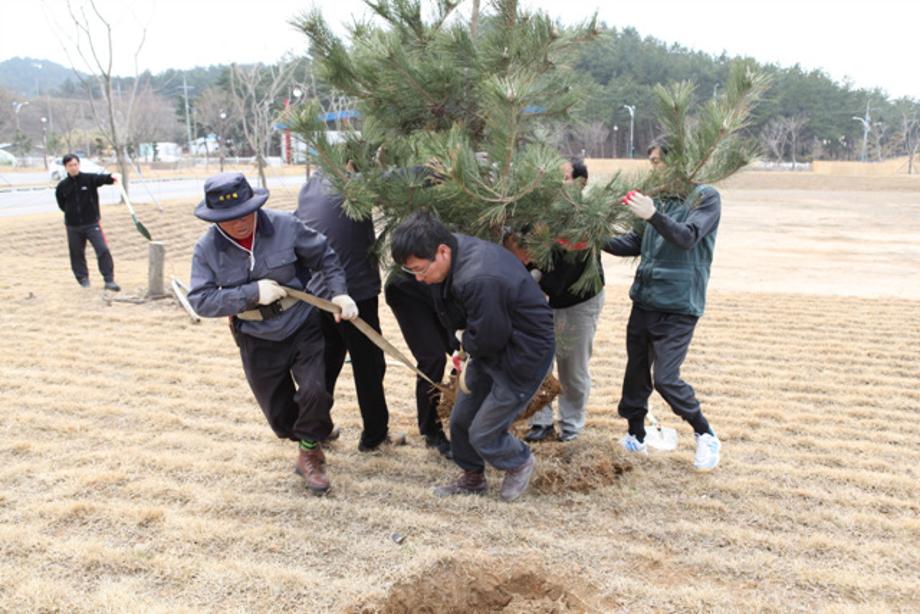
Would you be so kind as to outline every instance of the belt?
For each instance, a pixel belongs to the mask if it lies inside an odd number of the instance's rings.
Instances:
[[[266,306],[262,306],[239,313],[235,316],[241,320],[254,321],[261,321],[270,319],[284,312],[299,302],[297,298],[287,296]]]

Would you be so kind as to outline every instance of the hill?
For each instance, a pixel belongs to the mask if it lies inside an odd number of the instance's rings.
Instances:
[[[54,92],[74,77],[73,71],[69,68],[48,60],[29,58],[14,57],[0,62],[0,88],[6,89],[21,96],[32,98]]]

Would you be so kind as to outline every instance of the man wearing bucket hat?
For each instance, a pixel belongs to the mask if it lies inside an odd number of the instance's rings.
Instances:
[[[287,296],[284,286],[303,289],[313,275],[321,275],[333,302],[342,309],[337,319],[351,320],[358,315],[357,305],[347,294],[345,272],[326,238],[289,213],[261,208],[270,195],[266,189],[251,187],[242,173],[221,173],[205,181],[205,198],[194,211],[197,218],[214,223],[195,244],[188,300],[199,314],[207,317],[231,316],[233,334],[240,351],[244,372],[254,395],[276,436],[299,442],[299,455],[294,469],[313,493],[322,494],[331,486],[325,472],[325,459],[321,443],[329,438],[334,428],[330,415],[332,396],[325,390],[324,345],[319,315],[310,305]]]

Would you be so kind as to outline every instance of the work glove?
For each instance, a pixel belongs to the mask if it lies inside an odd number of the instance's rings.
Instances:
[[[653,199],[635,190],[628,192],[621,201],[633,213],[638,217],[644,220],[650,219],[656,212]]]
[[[450,360],[457,377],[460,389],[464,393],[469,394],[470,392],[466,382],[466,373],[465,369],[469,356],[461,349],[454,352],[451,356]]]
[[[539,283],[541,280],[543,275],[542,271],[536,268],[530,270],[530,274],[533,279],[537,282]]]
[[[355,319],[358,315],[358,308],[356,304],[350,296],[346,294],[334,296],[331,302],[339,307],[341,311],[335,315],[336,322],[340,322],[342,320],[350,320]]]
[[[258,291],[258,304],[263,305],[269,305],[287,296],[287,291],[274,280],[268,279],[262,279],[257,281]]]

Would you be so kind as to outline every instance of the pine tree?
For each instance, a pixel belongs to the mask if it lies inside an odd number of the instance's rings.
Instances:
[[[529,224],[533,229],[525,239],[533,258],[544,266],[550,266],[552,248],[562,239],[586,244],[590,264],[573,288],[577,291],[600,283],[597,256],[604,239],[637,227],[633,216],[617,203],[633,187],[654,196],[686,197],[696,184],[724,179],[749,162],[754,151],[739,135],[753,106],[766,88],[766,79],[739,64],[720,97],[704,105],[698,117],[690,118],[694,87],[688,83],[656,88],[660,122],[671,149],[667,170],[636,176],[615,175],[608,183],[584,190],[563,182],[561,154],[547,143],[545,136],[555,126],[570,123],[581,99],[570,63],[577,46],[599,34],[595,18],[575,27],[562,27],[545,14],[522,11],[516,0],[494,0],[473,38],[466,23],[455,18],[456,0],[435,0],[429,20],[424,17],[420,0],[364,0],[385,25],[357,24],[350,29],[350,46],[333,35],[318,11],[303,16],[293,22],[306,33],[320,78],[356,101],[363,120],[362,133],[333,147],[313,105],[287,120],[315,151],[318,164],[345,198],[345,213],[360,220],[378,213],[383,224],[382,238],[410,212],[420,209],[433,210],[451,229],[497,241],[503,230]],[[348,159],[353,161],[360,173],[345,172]]]

